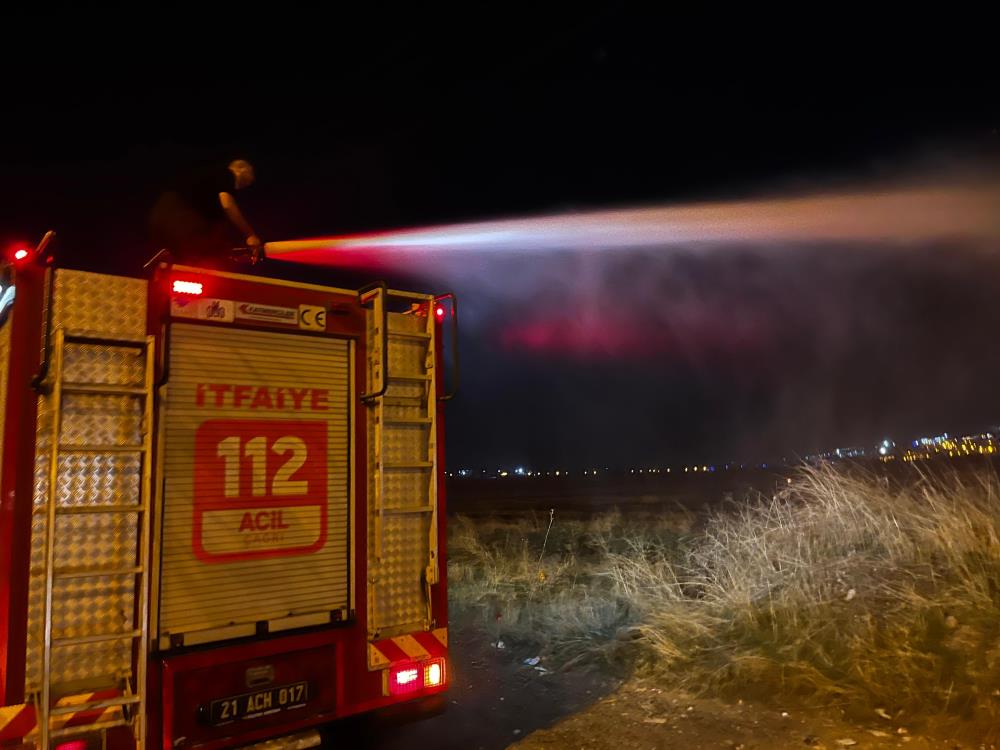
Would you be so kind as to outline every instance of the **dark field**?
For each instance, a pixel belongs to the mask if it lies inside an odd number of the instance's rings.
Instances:
[[[633,512],[653,512],[661,509],[699,512],[758,495],[768,497],[789,488],[802,467],[788,466],[770,469],[718,470],[708,473],[675,471],[653,475],[598,472],[597,476],[576,474],[565,477],[448,478],[446,486],[449,514],[475,516],[522,517],[526,513],[547,513],[554,508],[558,517],[583,518],[617,509],[626,514]],[[894,484],[914,482],[925,476],[978,476],[985,472],[998,473],[1000,459],[975,456],[952,460],[943,459],[916,464],[870,461],[834,464],[838,471],[880,477]]]

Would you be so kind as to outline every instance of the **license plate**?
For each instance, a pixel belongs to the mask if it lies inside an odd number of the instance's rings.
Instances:
[[[309,698],[308,682],[298,682],[269,688],[212,701],[209,712],[210,723],[214,725],[226,724],[233,721],[259,718],[285,710],[299,708],[305,706]]]

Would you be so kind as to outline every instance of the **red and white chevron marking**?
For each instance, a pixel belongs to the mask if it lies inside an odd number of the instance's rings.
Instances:
[[[417,661],[447,656],[447,627],[430,631],[422,631],[368,643],[368,670],[378,670],[387,668],[392,663],[402,661]]]
[[[0,742],[18,741],[25,737],[34,729],[36,724],[35,709],[32,704],[20,704],[18,705],[0,707]]]
[[[37,730],[37,720],[35,706],[31,704],[21,704],[12,706],[0,707],[0,742],[17,741],[33,735]],[[80,727],[121,718],[122,707],[114,706],[109,708],[85,709],[76,712],[53,717],[52,729]],[[64,697],[57,700],[53,705],[59,707],[85,705],[89,703],[119,697],[122,691],[115,689],[99,691]]]

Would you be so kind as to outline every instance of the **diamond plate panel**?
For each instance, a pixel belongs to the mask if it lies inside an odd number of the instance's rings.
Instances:
[[[88,579],[74,579],[57,582],[53,590],[53,638],[86,636],[133,629],[134,585],[130,576],[107,576]],[[52,648],[52,681],[54,685],[71,682],[88,682],[95,685],[108,685],[131,673],[132,642],[128,640]],[[28,653],[36,656],[32,663],[33,669],[29,683],[40,688],[42,644],[40,631]],[[44,604],[44,576],[37,576],[32,582],[40,593],[37,605],[40,611]]]
[[[402,313],[390,312],[388,316],[390,330],[396,332],[402,332],[421,333],[426,331],[428,321],[426,315],[406,314]]]
[[[136,541],[134,537],[135,519],[134,514],[95,514],[82,516],[62,516],[57,519],[57,537],[59,541],[55,549],[55,564],[57,568],[90,566],[97,567],[124,566],[134,564],[136,557]],[[41,537],[32,539],[32,556],[40,558],[44,551],[44,537],[47,519],[44,513],[38,513],[32,520],[33,534]],[[45,569],[41,565],[31,569],[40,574]]]
[[[425,416],[426,407],[422,405],[422,401],[415,400],[409,403],[384,403],[383,410],[386,420],[399,419],[407,419],[420,418]]]
[[[141,341],[146,335],[146,281],[60,269],[56,271],[52,324],[76,335]],[[54,584],[52,616],[53,638],[104,634],[132,629],[135,603],[134,575],[121,575],[57,580]],[[55,568],[128,567],[138,560],[139,513],[60,516],[56,523]],[[67,454],[60,455],[55,496],[57,507],[109,504],[122,505],[139,503],[142,458],[137,454]],[[52,416],[49,395],[39,397],[35,464],[29,595],[26,691],[30,694],[40,689],[44,618],[46,507],[48,493]],[[138,398],[112,395],[64,394],[61,437],[64,445],[138,445],[142,438],[142,406]],[[52,648],[52,685],[71,682],[97,686],[113,684],[131,672],[132,641],[122,641]],[[145,360],[137,349],[100,345],[70,343],[64,350],[64,382],[129,386],[143,385]]]
[[[143,340],[147,330],[147,284],[145,280],[64,269],[55,271],[55,293],[53,307],[53,328],[62,327],[70,334],[109,338]]]
[[[120,575],[81,579],[58,580],[53,586],[53,638],[100,634],[129,628],[134,604],[134,576]],[[62,516],[57,519],[56,544],[54,561],[56,569],[90,567],[128,567],[137,560],[138,513],[74,516]],[[61,456],[57,502],[62,506],[134,502],[139,493],[140,463],[138,458]],[[111,676],[126,673],[131,666],[131,643],[126,641],[53,649],[52,683],[82,680],[110,682]],[[43,496],[35,501],[39,512],[32,520],[32,570],[29,594],[29,635],[26,687],[31,690],[40,688],[41,651],[44,604],[44,552],[47,521]]]
[[[412,471],[395,471],[387,473],[384,480],[385,504],[386,509],[397,509],[425,507],[429,504],[429,472],[425,470],[414,470]]]
[[[74,344],[66,348],[64,355],[64,380],[71,383],[86,383],[142,387],[143,383],[145,362],[141,350],[131,347],[127,348],[92,344]]]
[[[375,613],[379,629],[383,631],[399,626],[423,623],[426,615],[425,597],[422,576],[429,557],[428,538],[428,518],[426,514],[401,514],[387,516],[384,521],[383,540],[383,557],[375,590]]]
[[[68,454],[59,457],[59,483],[57,501],[60,506],[81,505],[92,505],[101,503],[122,504],[135,501],[139,492],[141,462],[138,456],[124,454],[106,455]],[[49,480],[49,455],[37,456],[35,468],[35,492],[34,502],[38,510],[44,506]]]
[[[389,371],[392,376],[423,376],[426,371],[427,341],[415,339],[391,339],[389,350]]]
[[[63,399],[62,428],[64,446],[110,445],[135,445],[141,443],[142,407],[139,399],[127,396],[83,395],[67,394]]]
[[[385,395],[389,399],[408,399],[417,402],[423,402],[426,395],[427,387],[425,383],[419,382],[390,382]]]
[[[424,576],[430,553],[430,513],[412,511],[431,505],[431,472],[426,469],[395,469],[383,471],[381,505],[384,511],[379,525],[375,503],[371,503],[369,526],[369,566],[374,582],[370,590],[371,621],[369,627],[383,635],[423,628],[427,615],[427,607]],[[433,460],[429,450],[432,425],[407,425],[383,424],[381,432],[381,463],[388,466]],[[383,420],[426,418],[434,409],[429,382],[405,382],[392,381],[378,408]],[[389,337],[389,374],[394,377],[425,377],[428,373],[428,349],[432,342],[425,339]],[[390,314],[390,331],[425,332],[428,321],[424,316]],[[376,409],[369,409],[369,435],[375,436]],[[369,447],[370,465],[376,466],[374,439]],[[375,498],[375,485],[369,485],[369,498]],[[381,541],[381,557],[376,556]]]
[[[428,451],[427,426],[419,425],[398,426],[394,425],[383,429],[383,440],[384,460],[390,464],[420,462],[429,461]]]

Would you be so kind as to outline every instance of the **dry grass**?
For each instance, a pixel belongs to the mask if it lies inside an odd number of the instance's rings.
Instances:
[[[1000,486],[992,473],[971,479],[922,477],[904,486],[891,486],[872,475],[805,469],[786,493],[776,498],[750,500],[703,520],[695,531],[684,514],[634,519],[612,514],[587,522],[554,522],[544,555],[539,559],[549,514],[514,523],[455,521],[450,542],[450,583],[456,605],[479,608],[500,637],[534,643],[564,664],[590,660],[651,674],[683,687],[727,694],[796,697],[805,702],[904,711],[909,715],[954,714],[1000,723]]]
[[[479,608],[499,639],[537,643],[564,660],[589,659],[610,655],[609,647],[621,630],[640,621],[640,608],[649,598],[633,594],[641,575],[653,571],[653,557],[676,547],[680,534],[691,526],[691,517],[680,512],[646,523],[626,519],[614,511],[589,521],[554,521],[548,540],[544,542],[550,519],[548,514],[528,517],[517,521],[475,521],[461,516],[451,522],[449,533],[449,588],[454,606]],[[638,564],[634,572],[628,572],[628,566]]]

